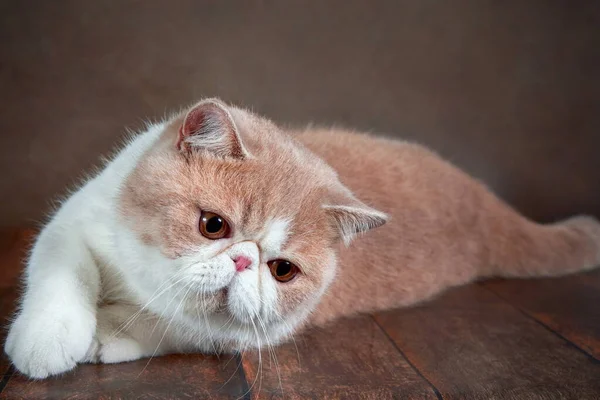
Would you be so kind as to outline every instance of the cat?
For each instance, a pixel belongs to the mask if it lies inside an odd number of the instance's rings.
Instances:
[[[67,199],[39,234],[28,259],[24,278],[25,292],[4,347],[17,370],[35,380],[61,374],[85,362],[116,363],[175,352],[234,352],[280,343],[305,327],[324,325],[339,317],[410,305],[429,299],[448,288],[490,277],[556,276],[590,269],[600,263],[600,225],[593,217],[582,216],[543,226],[521,216],[474,179],[420,145],[338,130],[313,129],[284,131],[269,120],[216,99],[206,99],[135,137],[95,176]]]

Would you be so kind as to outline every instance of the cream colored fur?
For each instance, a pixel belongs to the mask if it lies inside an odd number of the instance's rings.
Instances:
[[[18,370],[35,379],[66,372],[82,362],[114,363],[174,352],[229,352],[274,345],[287,339],[303,327],[358,313],[414,304],[427,299],[450,287],[493,276],[520,277],[561,275],[590,269],[600,262],[600,224],[590,216],[542,226],[519,215],[478,182],[421,146],[337,130],[284,131],[268,120],[216,100],[207,100],[137,136],[99,173],[64,203],[38,237],[27,264],[23,302],[9,333],[5,349]],[[201,236],[198,227],[201,211],[217,213],[229,222],[232,234],[216,241]],[[278,282],[272,275],[266,263],[281,258],[295,263],[301,272],[289,282]],[[251,261],[247,269],[237,272],[234,259],[243,256]],[[363,237],[359,234],[384,225]]]

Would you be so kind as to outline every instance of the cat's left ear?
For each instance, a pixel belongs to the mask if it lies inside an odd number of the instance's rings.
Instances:
[[[182,152],[189,152],[193,150],[205,150],[219,157],[241,159],[247,158],[249,154],[243,145],[241,138],[234,120],[226,105],[217,99],[208,99],[200,102],[191,108],[186,115],[179,129],[179,134],[177,144],[177,148]]]
[[[374,209],[354,198],[350,198],[342,204],[330,205],[324,205],[323,207],[326,212],[335,223],[338,230],[339,237],[346,246],[358,235],[372,229],[382,226],[388,221],[389,217],[384,213]]]

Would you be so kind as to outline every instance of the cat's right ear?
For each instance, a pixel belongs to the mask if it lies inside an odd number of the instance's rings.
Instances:
[[[374,209],[366,205],[355,198],[351,194],[346,194],[345,198],[335,204],[322,206],[326,212],[334,222],[338,231],[339,237],[347,247],[357,235],[372,229],[382,226],[388,221],[389,217],[384,213]]]
[[[249,154],[244,147],[235,123],[226,105],[216,99],[208,99],[200,102],[191,108],[186,115],[179,129],[179,134],[177,142],[177,148],[184,153],[189,153],[193,151],[206,151],[223,158],[229,158],[242,159],[247,158]]]

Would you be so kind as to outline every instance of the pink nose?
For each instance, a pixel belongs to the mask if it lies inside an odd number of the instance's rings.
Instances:
[[[252,260],[247,257],[243,256],[239,256],[234,259],[234,260],[236,268],[236,271],[241,272],[243,271],[252,264]]]

